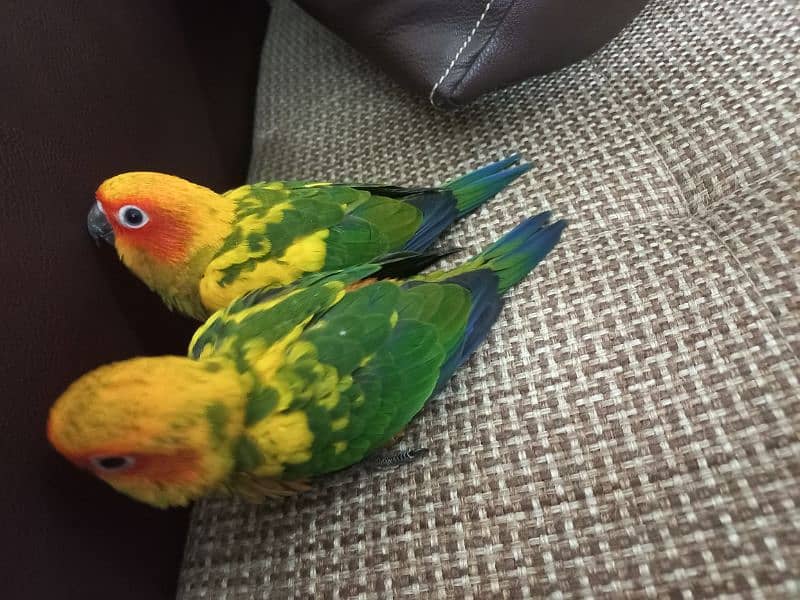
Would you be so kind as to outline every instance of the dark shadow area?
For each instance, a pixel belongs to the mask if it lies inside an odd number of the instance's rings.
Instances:
[[[110,247],[95,247],[85,231],[85,217],[98,183],[111,175],[128,170],[157,170],[174,173],[222,191],[244,181],[250,149],[254,90],[268,8],[262,0],[232,3],[192,2],[50,2],[38,1],[0,4],[0,199],[2,203],[0,268],[5,325],[0,331],[2,390],[0,416],[0,477],[4,488],[0,498],[1,562],[5,566],[0,591],[2,598],[158,599],[174,597],[189,511],[161,511],[137,504],[65,462],[46,444],[45,425],[49,406],[72,380],[100,364],[137,355],[184,352],[195,325],[170,312],[119,264]]]

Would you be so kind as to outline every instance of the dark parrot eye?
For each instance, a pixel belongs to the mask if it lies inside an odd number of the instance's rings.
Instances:
[[[143,227],[149,220],[149,218],[143,210],[136,206],[132,205],[127,205],[120,208],[118,214],[120,223],[127,228],[136,229]]]
[[[101,471],[112,472],[116,472],[124,470],[131,467],[135,464],[135,458],[128,456],[97,456],[91,458],[91,462],[95,468]]]

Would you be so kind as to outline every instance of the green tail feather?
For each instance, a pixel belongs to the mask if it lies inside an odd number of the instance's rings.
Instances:
[[[453,181],[446,183],[443,187],[452,191],[457,201],[457,208],[461,217],[474,210],[497,194],[514,180],[532,168],[530,163],[517,164],[521,159],[520,154],[514,154],[506,159],[487,165]]]
[[[472,259],[452,270],[432,272],[418,278],[428,281],[441,281],[453,278],[463,274],[488,268],[498,276],[497,291],[502,294],[524,278],[557,244],[567,223],[564,219],[550,224],[550,212],[544,212],[532,217],[528,218]]]

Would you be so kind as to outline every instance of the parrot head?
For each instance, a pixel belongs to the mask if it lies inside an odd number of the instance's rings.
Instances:
[[[185,505],[220,485],[230,474],[234,466],[234,445],[243,428],[246,393],[234,369],[221,363],[210,361],[199,362],[180,357],[150,357],[129,360],[100,367],[77,380],[60,396],[51,409],[47,429],[48,439],[58,451],[77,466],[88,470],[118,490],[140,501],[159,507]]]
[[[110,178],[102,183],[96,193],[96,204],[92,206],[88,216],[88,229],[94,239],[102,239],[114,245],[123,263],[151,288],[162,296],[167,304],[202,320],[207,314],[199,298],[198,285],[208,264],[232,230],[234,206],[230,200],[206,188],[177,177],[153,172],[129,172]]]

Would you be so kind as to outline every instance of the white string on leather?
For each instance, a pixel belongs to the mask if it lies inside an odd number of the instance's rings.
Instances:
[[[435,106],[434,96],[438,88],[450,73],[455,64],[474,36],[488,12],[494,0],[488,0],[482,13],[467,37],[451,61],[443,74],[433,86],[429,96],[430,103]]]

